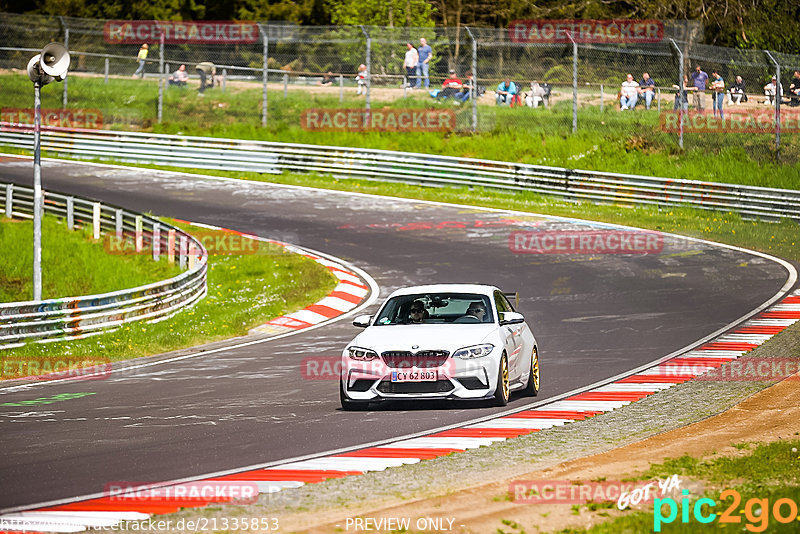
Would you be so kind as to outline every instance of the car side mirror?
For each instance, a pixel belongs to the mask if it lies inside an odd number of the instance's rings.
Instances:
[[[353,321],[353,325],[360,328],[367,328],[370,324],[372,319],[372,315],[363,315],[355,317]]]
[[[522,314],[515,312],[501,312],[499,324],[502,325],[506,325],[519,324],[524,322],[524,317]]]

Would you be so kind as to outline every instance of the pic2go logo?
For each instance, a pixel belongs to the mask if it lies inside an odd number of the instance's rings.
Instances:
[[[712,510],[718,503],[709,498],[700,498],[692,506],[688,497],[689,491],[684,489],[682,493],[683,497],[680,505],[681,523],[688,524],[690,520],[690,511],[697,522],[705,524],[711,523],[718,519],[720,523],[731,523],[738,524],[743,522],[739,508],[742,499],[738,491],[732,489],[724,490],[720,495],[720,504],[730,498],[732,502],[719,516]],[[770,513],[778,523],[788,524],[796,520],[798,516],[798,504],[788,498],[777,499],[770,508],[769,498],[751,498],[745,504],[743,515],[746,520],[745,527],[749,532],[763,532],[768,528]],[[676,520],[679,510],[679,504],[672,498],[656,499],[654,501],[654,517],[653,522],[654,532],[661,532],[663,524],[671,524]],[[665,504],[668,511],[666,517],[664,513]]]

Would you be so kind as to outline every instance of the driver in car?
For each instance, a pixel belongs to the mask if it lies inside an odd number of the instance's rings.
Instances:
[[[409,323],[416,324],[422,323],[425,318],[429,316],[426,310],[422,301],[417,300],[412,303],[409,312]]]
[[[479,302],[471,302],[466,312],[466,316],[473,316],[477,318],[483,323],[486,315],[486,309],[483,303]]]

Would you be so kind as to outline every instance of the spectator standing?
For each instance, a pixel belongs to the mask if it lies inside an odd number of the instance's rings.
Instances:
[[[633,75],[629,73],[626,76],[626,80],[622,83],[620,101],[621,110],[633,109],[637,102],[639,85],[638,83],[634,81]]]
[[[418,50],[418,63],[417,74],[418,76],[416,84],[417,88],[421,87],[421,83],[424,78],[424,87],[429,89],[429,64],[432,57],[432,48],[427,43],[426,38],[420,38],[420,46]]]
[[[202,95],[207,87],[214,87],[214,78],[216,74],[216,66],[211,62],[200,62],[195,69],[200,78],[200,84],[199,93]],[[210,83],[206,83],[208,79],[210,79]]]
[[[189,79],[189,75],[186,71],[186,66],[183,64],[169,77],[168,82],[169,85],[186,86]]]
[[[366,94],[366,84],[367,70],[365,64],[359,64],[358,71],[355,79],[357,83],[357,95]]]
[[[144,43],[140,48],[137,57],[138,63],[138,67],[132,77],[136,77],[137,75],[141,78],[143,78],[144,71],[146,60],[148,54],[149,48],[147,43]]]
[[[791,95],[791,100],[789,104],[790,106],[795,107],[800,106],[800,70],[795,70],[794,74],[789,87],[789,91]]]
[[[695,107],[698,111],[704,111],[704,98],[707,82],[709,78],[707,73],[702,70],[700,65],[697,65],[691,76],[692,82],[695,89],[693,94],[693,98]]]
[[[738,105],[743,102],[747,102],[747,97],[746,93],[745,84],[741,76],[737,74],[734,84],[731,85],[728,91],[728,101],[729,105]]]
[[[496,93],[496,101],[497,105],[510,105],[513,98],[518,92],[515,82],[511,82],[510,78],[507,78],[497,86]]]
[[[688,92],[696,90],[695,86],[689,86],[688,76],[684,75],[683,80],[682,87],[673,84],[672,88],[677,90],[675,96],[675,100],[673,110],[676,111],[680,109],[684,111],[688,111],[689,102],[688,99]]]
[[[463,87],[463,83],[456,75],[455,70],[451,69],[448,77],[442,84],[442,88],[436,96],[437,101],[450,97],[455,97]]]
[[[771,82],[764,86],[765,101],[764,102],[765,105],[771,105],[775,103],[776,94],[778,99],[782,99],[782,84],[777,84],[777,79],[774,75],[771,79]]]
[[[718,112],[721,119],[724,119],[723,105],[724,101],[724,90],[725,86],[723,78],[716,71],[712,71],[712,77],[711,75],[712,82],[710,87],[712,91],[712,107],[714,116],[716,116]]]
[[[408,42],[403,65],[405,69],[407,78],[407,87],[415,87],[414,79],[416,75],[416,70],[419,63],[419,54],[417,50],[410,41]]]
[[[649,76],[649,73],[645,72],[642,75],[642,79],[639,84],[638,95],[644,98],[645,102],[645,106],[647,110],[649,110],[653,99],[655,95],[655,83],[653,79]]]

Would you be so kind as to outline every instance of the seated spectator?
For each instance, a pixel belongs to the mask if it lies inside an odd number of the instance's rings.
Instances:
[[[637,102],[639,85],[638,83],[634,81],[632,74],[628,73],[626,77],[626,81],[622,82],[620,94],[620,100],[621,110],[633,109]]]
[[[517,95],[518,91],[516,84],[509,79],[511,78],[507,78],[497,86],[496,93],[496,101],[497,105],[510,105],[514,96]]]
[[[200,84],[199,93],[203,94],[206,87],[213,87],[215,82],[216,68],[214,64],[210,62],[202,62],[197,65],[196,71],[200,78]],[[207,79],[211,82],[207,84]]]
[[[795,70],[794,74],[789,87],[789,91],[791,99],[789,103],[790,106],[795,107],[800,106],[800,70]]]
[[[435,97],[439,101],[450,97],[454,97],[462,91],[463,83],[456,75],[455,70],[451,69],[448,77],[442,84],[442,88]]]
[[[737,75],[734,83],[730,87],[728,91],[728,101],[729,105],[738,105],[743,102],[747,102],[747,97],[745,88],[745,84],[741,76]]]
[[[362,64],[358,67],[358,72],[355,79],[358,87],[357,91],[357,95],[366,94],[367,90],[367,72],[366,65]]]
[[[323,86],[327,85],[331,85],[333,82],[333,73],[329,70],[323,77],[319,84]]]
[[[546,94],[545,88],[540,85],[538,81],[532,81],[530,85],[531,89],[531,93],[526,93],[525,98],[525,102],[528,107],[537,108],[540,102],[544,106]]]
[[[650,74],[644,71],[642,79],[639,83],[638,96],[644,98],[645,102],[646,109],[649,110],[653,99],[655,95],[655,83],[653,79],[648,75]]]
[[[772,105],[775,103],[776,93],[777,88],[777,97],[781,99],[783,95],[782,90],[782,84],[777,84],[777,78],[773,76],[770,83],[764,86],[765,101],[764,102],[765,105]]]
[[[189,79],[188,73],[186,72],[186,68],[183,64],[169,77],[168,82],[169,85],[186,86]]]
[[[460,104],[466,102],[470,98],[473,87],[474,80],[472,74],[468,74],[466,81],[462,84],[461,91],[454,96],[456,102]]]

